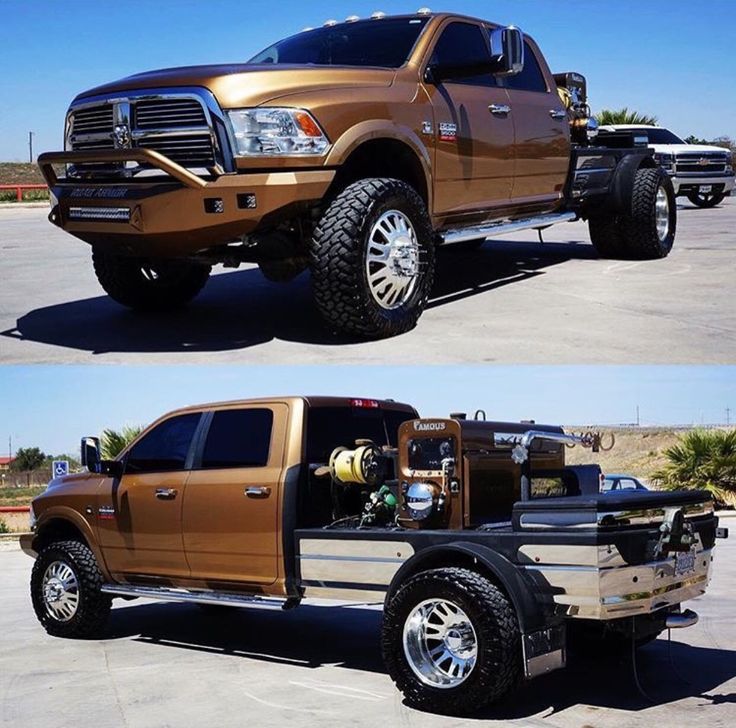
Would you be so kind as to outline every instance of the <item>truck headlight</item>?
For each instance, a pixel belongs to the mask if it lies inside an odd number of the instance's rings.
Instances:
[[[31,503],[29,513],[29,530],[33,532],[35,529],[37,520],[33,505]]]
[[[674,155],[670,153],[663,153],[655,153],[654,157],[658,164],[668,172],[672,172],[674,168]]]
[[[289,156],[322,155],[329,146],[329,141],[320,126],[308,112],[299,109],[264,107],[231,110],[227,112],[236,146],[235,152],[236,156]]]
[[[726,157],[726,163],[725,172],[728,174],[733,173],[734,170],[733,165],[733,153],[729,152]]]

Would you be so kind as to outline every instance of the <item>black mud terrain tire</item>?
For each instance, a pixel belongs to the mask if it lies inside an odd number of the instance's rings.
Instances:
[[[92,255],[94,268],[98,280],[105,292],[114,300],[122,305],[135,310],[150,311],[172,310],[187,304],[199,293],[207,281],[211,270],[210,266],[184,260],[150,260],[141,258],[120,256],[105,251],[95,245]]]
[[[716,206],[722,202],[725,198],[725,193],[719,191],[719,192],[702,193],[697,191],[688,194],[687,196],[690,202],[700,208],[711,208]]]
[[[433,233],[424,201],[411,186],[399,180],[386,178],[368,178],[351,184],[341,191],[330,204],[314,231],[310,252],[310,263],[315,300],[322,317],[333,331],[365,339],[385,338],[403,333],[413,328],[426,305],[434,278],[435,255]],[[375,244],[386,245],[387,260],[383,262],[374,261],[380,250]],[[388,225],[389,233],[381,232],[377,226],[382,220]],[[401,224],[411,228],[404,237],[400,231]]]
[[[622,213],[592,216],[589,221],[589,226],[591,241],[601,257],[619,259],[642,260],[664,258],[669,254],[673,246],[676,230],[676,199],[671,180],[665,171],[660,168],[641,168],[635,173],[629,209]]]
[[[407,704],[424,711],[458,716],[475,714],[512,692],[518,685],[522,672],[522,656],[520,630],[514,608],[504,593],[483,575],[465,568],[450,567],[424,571],[408,579],[396,592],[385,607],[382,635],[382,653],[388,673],[404,696]],[[476,639],[476,662],[459,685],[437,687],[420,678],[412,665],[418,662],[409,656],[410,648],[405,647],[404,628],[417,606],[429,600],[445,600],[460,608],[472,625]],[[426,673],[432,682],[437,671],[430,668]],[[440,669],[448,663],[440,663]]]
[[[33,566],[31,577],[31,595],[33,607],[38,619],[49,635],[68,638],[93,638],[102,634],[111,609],[111,598],[100,591],[104,581],[92,551],[86,544],[76,541],[53,542],[41,550]],[[67,594],[73,598],[74,608],[66,606],[63,613],[51,606],[45,594],[45,578],[53,573],[72,574],[65,582],[68,586]]]

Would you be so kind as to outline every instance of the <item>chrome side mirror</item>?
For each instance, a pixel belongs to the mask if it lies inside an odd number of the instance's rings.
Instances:
[[[86,467],[89,472],[96,473],[101,473],[101,466],[100,443],[99,438],[93,437],[84,437],[81,441],[81,463],[83,467]]]
[[[491,31],[490,37],[491,53],[496,66],[495,74],[501,76],[509,76],[519,74],[524,68],[524,36],[521,30],[513,26],[499,27]]]

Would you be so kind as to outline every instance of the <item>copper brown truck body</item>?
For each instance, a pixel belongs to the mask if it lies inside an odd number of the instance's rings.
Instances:
[[[427,597],[425,580],[449,579],[476,590],[484,611],[505,610],[509,640],[504,658],[510,680],[521,673],[530,678],[566,665],[566,626],[604,631],[597,638],[648,641],[666,627],[689,626],[698,616],[679,604],[704,593],[709,579],[715,537],[728,535],[718,525],[710,495],[705,492],[600,494],[600,468],[565,465],[565,446],[587,443],[556,426],[451,418],[419,418],[413,406],[390,401],[325,397],[278,397],[195,406],[171,412],[153,423],[113,461],[100,461],[95,445],[83,440],[83,458],[91,470],[58,478],[33,503],[34,531],[20,539],[23,550],[37,558],[31,583],[36,614],[50,633],[81,637],[101,630],[113,597],[138,597],[218,605],[292,608],[308,597],[385,603],[384,654],[391,676],[412,701],[412,676],[402,669],[417,656],[394,651],[408,618],[401,610],[415,588]],[[64,592],[58,565],[66,563],[86,587]],[[479,705],[507,693],[511,686],[505,678],[478,696]],[[441,711],[447,707],[431,690],[424,705]],[[75,612],[58,615],[68,595]],[[447,639],[457,647],[462,636],[456,629]],[[447,602],[447,584],[434,586]],[[92,619],[82,608],[97,605]]]
[[[441,13],[348,22],[301,33],[303,37],[353,38],[352,33],[375,33],[379,49],[393,28],[417,23],[404,57],[389,67],[366,66],[366,59],[295,64],[258,56],[253,63],[168,69],[136,75],[80,93],[66,114],[66,150],[42,154],[38,161],[52,193],[51,222],[93,246],[96,273],[103,287],[118,302],[137,309],[167,308],[188,302],[199,292],[213,264],[258,263],[268,279],[287,280],[310,267],[319,311],[334,330],[370,338],[398,334],[412,327],[426,305],[435,272],[435,248],[458,243],[471,244],[497,234],[583,218],[590,220],[591,238],[601,254],[612,257],[665,257],[673,244],[676,218],[673,193],[647,148],[595,139],[595,125],[589,118],[584,78],[576,74],[553,75],[535,41],[514,29],[463,16]],[[309,145],[272,151],[273,140],[260,118],[271,113],[290,124],[292,138]],[[273,46],[303,43],[298,35]],[[472,47],[462,59],[464,38]]]

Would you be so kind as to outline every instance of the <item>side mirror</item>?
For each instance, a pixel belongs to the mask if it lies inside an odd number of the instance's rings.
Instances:
[[[84,437],[81,441],[81,462],[82,466],[87,468],[90,472],[97,473],[101,473],[101,466],[100,443],[99,438],[93,437]]]
[[[113,477],[120,477],[123,472],[123,463],[115,460],[101,460],[100,443],[99,438],[93,437],[84,437],[81,442],[81,463],[89,472],[104,475],[109,475]]]
[[[524,36],[521,30],[513,26],[495,28],[490,35],[491,52],[494,62],[494,74],[502,76],[509,76],[519,74],[524,68]]]

